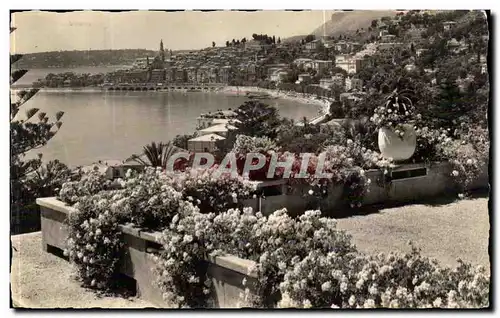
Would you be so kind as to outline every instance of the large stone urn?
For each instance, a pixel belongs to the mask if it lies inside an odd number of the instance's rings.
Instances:
[[[415,151],[416,147],[416,133],[414,127],[411,125],[407,124],[403,125],[404,129],[404,135],[405,136],[401,137],[394,132],[394,130],[384,127],[379,129],[378,138],[378,143],[380,152],[384,158],[391,158],[395,161],[402,161],[411,158]]]

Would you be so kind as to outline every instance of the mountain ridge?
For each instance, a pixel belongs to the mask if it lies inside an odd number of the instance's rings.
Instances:
[[[371,24],[372,20],[379,19],[386,16],[390,17],[394,16],[399,12],[396,10],[358,10],[354,11],[338,11],[334,13],[328,21],[318,27],[310,33],[317,37],[325,35],[328,36],[338,36],[338,35],[350,33],[362,28],[368,28]],[[306,35],[299,35],[286,38],[286,42],[302,40]]]

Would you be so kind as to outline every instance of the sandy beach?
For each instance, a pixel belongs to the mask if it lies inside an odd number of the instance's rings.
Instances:
[[[263,93],[267,94],[272,97],[276,98],[292,100],[301,103],[319,106],[321,107],[321,114],[328,114],[330,105],[332,100],[328,98],[318,98],[317,96],[310,94],[305,94],[289,91],[284,91],[268,89],[257,87],[245,87],[227,86],[218,91],[223,93],[232,95],[237,94],[243,95],[247,93]]]

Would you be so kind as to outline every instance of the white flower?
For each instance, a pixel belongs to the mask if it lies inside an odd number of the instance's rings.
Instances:
[[[311,189],[308,191],[309,195],[313,195],[314,191]]]
[[[79,259],[83,258],[83,253],[82,252],[78,252],[77,255]]]
[[[192,242],[193,240],[193,236],[189,235],[184,235],[183,242],[188,243]]]
[[[94,278],[91,282],[91,286],[95,286],[96,285],[96,281]]]
[[[130,169],[128,169],[125,176],[126,178],[130,178],[132,175],[132,170]]]
[[[340,291],[343,293],[348,290],[347,289],[348,287],[347,282],[342,282],[340,285]]]
[[[286,263],[282,261],[280,261],[279,263],[278,261],[278,266],[280,270],[285,270],[286,268]]]
[[[467,162],[468,165],[472,165],[473,164],[473,160],[472,159],[468,159]]]
[[[101,229],[97,229],[96,231],[96,235],[99,236],[103,233],[102,232]]]
[[[304,299],[303,303],[303,307],[306,308],[311,308],[312,306],[311,302],[307,299]]]
[[[439,296],[433,303],[433,306],[439,308],[442,306],[442,300]]]
[[[464,289],[466,284],[465,281],[460,281],[458,285],[458,290],[461,291]]]
[[[453,176],[456,177],[460,174],[459,173],[457,170],[453,170],[452,173]]]
[[[171,222],[175,224],[179,219],[179,217],[177,213],[172,219],[172,221]]]
[[[376,287],[372,285],[371,287],[370,285],[369,292],[371,295],[377,295],[378,293],[378,291]]]
[[[356,302],[356,297],[353,295],[351,295],[348,301],[348,302],[350,306],[354,306]]]
[[[366,301],[365,299],[364,308],[375,308],[375,301],[372,299],[367,299]]]
[[[105,237],[104,240],[104,244],[106,244],[106,245],[111,243],[112,242],[108,239],[110,238]]]
[[[336,309],[340,308],[340,307],[334,304],[332,304],[331,307],[332,309]]]
[[[359,289],[361,289],[363,286],[365,282],[361,277],[357,282],[356,284],[356,288]]]
[[[323,291],[325,292],[330,290],[332,286],[331,287],[331,282],[329,281],[325,282],[321,285],[322,292]]]

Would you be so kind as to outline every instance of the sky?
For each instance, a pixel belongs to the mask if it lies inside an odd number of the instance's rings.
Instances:
[[[225,41],[244,37],[251,38],[252,33],[273,35],[284,38],[296,35],[305,35],[322,25],[324,21],[330,19],[333,11],[317,10],[315,11],[259,11],[255,12],[233,11],[218,11],[206,12],[196,11],[162,12],[145,11],[119,12],[80,11],[66,13],[31,11],[13,13],[11,17],[11,26],[18,28],[10,37],[11,53],[28,53],[63,50],[114,49],[136,48],[157,50],[161,38],[166,48],[174,50],[199,49],[210,46],[213,40],[217,46],[225,45]]]

